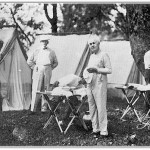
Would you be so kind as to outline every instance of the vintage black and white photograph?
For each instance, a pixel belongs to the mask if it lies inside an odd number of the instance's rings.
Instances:
[[[137,2],[115,2],[93,1],[65,2],[61,1],[31,2],[3,2],[0,2],[0,147],[10,147],[14,146],[33,147],[83,147],[87,148],[90,147],[137,147],[150,145],[150,43],[150,3],[146,2],[141,3]]]

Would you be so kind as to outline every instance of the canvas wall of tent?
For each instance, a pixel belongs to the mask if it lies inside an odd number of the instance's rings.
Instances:
[[[49,42],[49,47],[54,50],[57,56],[59,62],[58,67],[54,69],[51,81],[51,83],[53,83],[57,80],[69,74],[74,73],[78,75],[82,75],[83,70],[86,66],[87,65],[90,53],[87,45],[87,41],[90,35],[89,34],[85,35],[78,35],[75,34],[71,35],[58,36],[52,35],[38,35],[36,39],[35,43],[31,48],[27,55],[29,55],[38,48],[40,48],[40,41],[42,38],[46,38],[50,39]],[[108,53],[111,61],[112,69],[112,74],[108,75],[108,96],[122,97],[123,99],[123,94],[118,90],[114,87],[119,86],[128,83],[139,83],[143,84],[144,80],[141,74],[138,70],[131,55],[130,41],[102,41],[100,45],[102,51],[104,51]],[[130,91],[128,95],[132,94]]]
[[[0,91],[1,95],[2,109],[3,111],[14,110],[18,110],[29,109],[30,104],[31,100],[31,71],[26,62],[26,60],[22,52],[21,46],[17,34],[17,30],[13,28],[4,28],[0,30],[0,39],[2,46],[0,53],[1,58],[0,59]]]

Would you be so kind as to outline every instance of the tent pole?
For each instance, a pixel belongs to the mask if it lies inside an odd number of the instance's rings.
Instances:
[[[2,101],[3,101],[1,93],[2,88],[1,85],[1,80],[0,83],[0,112],[2,112]]]

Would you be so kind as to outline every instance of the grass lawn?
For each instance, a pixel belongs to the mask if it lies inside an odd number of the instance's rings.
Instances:
[[[101,138],[96,139],[90,134],[92,130],[87,131],[83,129],[83,128],[78,120],[75,120],[65,135],[60,133],[60,131],[54,119],[51,123],[47,128],[43,130],[43,127],[48,117],[48,113],[45,114],[39,113],[39,115],[27,116],[27,110],[20,111],[16,111],[2,112],[0,115],[0,146],[95,146],[150,146],[150,130],[146,127],[142,129],[137,129],[138,122],[133,112],[131,111],[126,115],[123,121],[120,118],[123,112],[126,107],[126,101],[121,99],[115,98],[109,98],[107,103],[108,117],[108,128],[109,136],[106,138]],[[140,111],[143,110],[143,102],[141,99],[136,105],[136,109]],[[62,118],[63,111],[66,109],[62,106],[60,110],[57,112]],[[87,104],[85,104],[81,110],[87,109]],[[66,104],[61,104],[64,105]]]

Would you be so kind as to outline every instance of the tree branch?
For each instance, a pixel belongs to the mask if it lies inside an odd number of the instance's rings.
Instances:
[[[45,15],[48,21],[49,21],[52,25],[53,19],[50,18],[48,14],[48,8],[47,10],[48,4],[44,4],[44,7]]]
[[[30,46],[32,44],[30,40],[27,35],[26,35],[22,29],[16,21],[15,16],[14,18],[14,14],[12,10],[13,9],[10,9],[11,11],[12,16],[15,23],[16,23],[16,27],[20,27],[19,28],[21,31],[25,36],[29,42]]]
[[[1,29],[5,27],[9,27],[7,28],[12,27],[16,27],[16,25],[0,25],[0,29]]]

